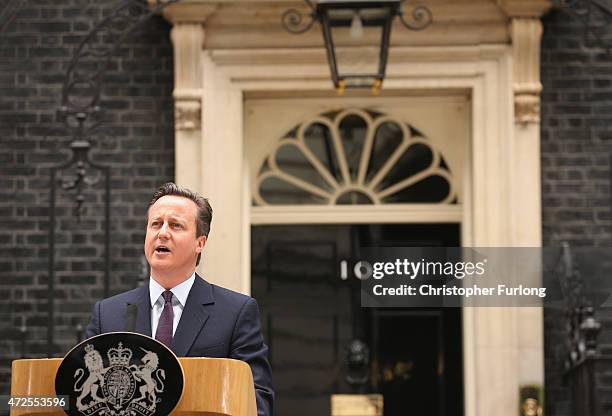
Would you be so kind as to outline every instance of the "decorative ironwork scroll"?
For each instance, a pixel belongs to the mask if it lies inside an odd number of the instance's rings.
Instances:
[[[309,0],[304,0],[310,10],[307,16],[306,16],[296,9],[290,9],[284,12],[281,19],[281,22],[286,31],[295,34],[299,34],[307,32],[314,24],[318,19],[313,3]],[[307,17],[309,20],[305,21]]]
[[[433,17],[431,10],[427,7],[423,5],[416,5],[412,10],[410,14],[410,18],[407,18],[405,13],[400,9],[399,17],[402,24],[407,28],[415,31],[419,31],[424,29],[432,23]],[[402,4],[402,8],[404,7]]]
[[[282,26],[287,32],[295,34],[301,34],[306,32],[311,29],[315,22],[320,21],[321,17],[317,12],[312,0],[303,0],[308,7],[309,11],[307,15],[296,9],[289,9],[283,13],[281,20]],[[415,5],[407,16],[404,10],[405,5],[403,0],[398,12],[399,18],[402,24],[408,29],[417,31],[424,29],[431,24],[433,17],[431,10],[426,5]]]

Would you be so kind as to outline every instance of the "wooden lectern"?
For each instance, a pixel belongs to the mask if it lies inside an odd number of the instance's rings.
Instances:
[[[254,386],[250,367],[244,362],[231,359],[205,358],[179,358],[184,374],[184,389],[182,397],[172,414],[186,416],[257,416]],[[12,366],[11,396],[55,396],[55,376],[62,359],[56,359],[26,359],[13,361]],[[11,416],[26,415],[66,415],[62,410],[52,410],[41,408],[18,408],[11,411]]]

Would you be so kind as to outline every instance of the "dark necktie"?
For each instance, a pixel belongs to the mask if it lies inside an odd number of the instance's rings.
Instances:
[[[169,348],[171,347],[173,335],[173,319],[174,317],[172,305],[172,297],[173,295],[171,291],[167,290],[163,292],[163,297],[165,302],[164,307],[159,320],[156,332],[155,339],[163,343]]]

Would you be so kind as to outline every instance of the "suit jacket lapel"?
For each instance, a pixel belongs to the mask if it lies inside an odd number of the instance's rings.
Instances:
[[[138,312],[135,329],[135,332],[143,334],[151,337],[151,306],[149,292],[149,287],[148,283],[141,287],[134,299],[131,303],[137,305],[138,309]]]
[[[196,278],[188,296],[177,328],[173,338],[172,349],[177,356],[186,356],[198,335],[208,319],[209,314],[202,305],[214,303],[212,290],[212,286],[196,274]]]

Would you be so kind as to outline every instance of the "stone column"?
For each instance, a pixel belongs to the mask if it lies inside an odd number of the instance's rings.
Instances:
[[[542,24],[539,17],[519,17],[513,18],[510,26],[513,46],[514,136],[512,146],[511,163],[512,179],[511,183],[512,241],[514,246],[540,247],[542,243],[542,231],[541,216],[524,215],[525,212],[541,212],[541,182],[531,180],[540,176],[540,95],[542,88],[540,81],[540,48],[542,29]],[[518,342],[520,400],[525,400],[526,391],[540,397],[531,397],[540,403],[544,387],[544,329],[542,308],[517,308],[517,327]],[[537,405],[544,407],[544,402]],[[541,281],[532,283],[538,285]]]
[[[514,187],[511,191],[513,196],[513,217],[515,221],[512,226],[514,245],[525,246],[541,246],[541,220],[531,215],[525,217],[521,212],[541,212],[540,189],[540,182],[526,179],[540,176],[540,95],[542,88],[540,81],[540,46],[542,30],[542,25],[539,18],[520,18],[513,18],[510,25],[513,45],[513,80],[514,102],[514,134],[512,158],[513,181]],[[530,222],[525,222],[524,217],[531,218]]]
[[[171,32],[171,37],[174,49],[174,76],[175,86],[173,94],[175,101],[175,179],[177,183],[192,189],[201,191],[201,150],[202,126],[201,119],[202,83],[202,68],[201,61],[202,45],[204,38],[204,31],[201,23],[181,22],[175,24]]]
[[[204,193],[201,182],[202,172],[202,111],[203,73],[202,54],[205,37],[204,25],[209,16],[215,12],[218,6],[211,4],[202,4],[186,2],[179,2],[164,8],[162,12],[165,19],[172,23],[171,38],[173,44],[174,58],[174,89],[173,94],[175,101],[175,181],[179,184]],[[150,4],[154,4],[154,0],[149,0]]]
[[[540,247],[542,243],[542,231],[541,216],[532,214],[541,212],[541,182],[533,178],[540,178],[540,96],[542,89],[540,81],[540,52],[542,29],[541,16],[551,7],[550,0],[498,0],[498,4],[509,18],[509,28],[512,44],[512,81],[514,120],[512,139],[508,146],[509,178],[509,222],[511,233],[508,244],[515,247]],[[541,400],[544,387],[544,329],[542,308],[517,308],[506,311],[506,321],[516,339],[511,341],[514,345],[517,382],[515,396],[523,401],[527,395],[538,395],[534,399]],[[519,407],[514,414],[522,414],[523,404],[517,402]],[[486,395],[486,386],[479,386],[482,393]],[[541,281],[531,283],[540,286]],[[543,407],[545,403],[537,403]]]

